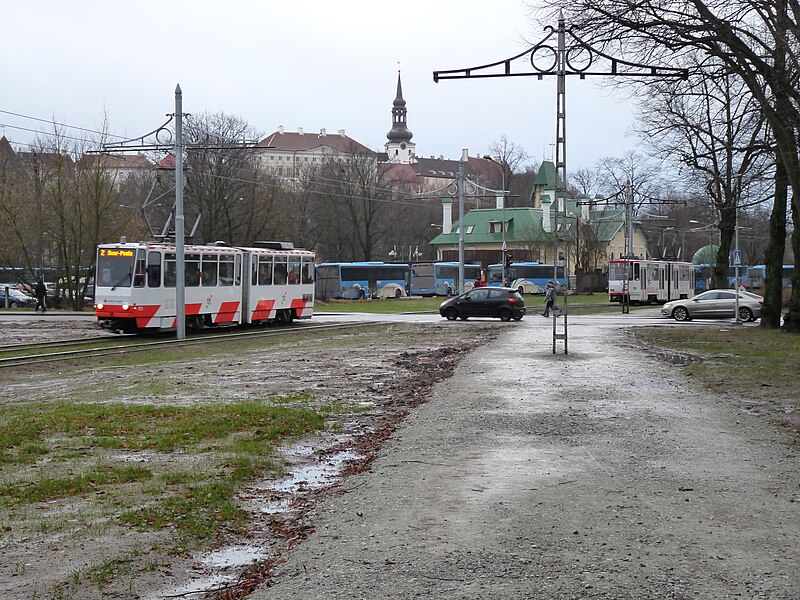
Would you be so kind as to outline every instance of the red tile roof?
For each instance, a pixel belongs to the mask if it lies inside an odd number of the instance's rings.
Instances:
[[[327,134],[316,133],[282,132],[276,131],[259,142],[256,147],[273,149],[277,151],[285,151],[289,152],[300,151],[308,151],[322,147],[327,147],[343,153],[349,153],[375,155],[374,151],[344,134],[337,133]]]

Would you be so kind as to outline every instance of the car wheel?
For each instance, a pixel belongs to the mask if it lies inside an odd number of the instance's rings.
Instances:
[[[739,320],[744,322],[753,321],[753,314],[752,310],[747,307],[739,307]]]
[[[446,293],[446,297],[450,297],[453,295],[453,291],[452,288],[448,287],[447,286]]]
[[[358,298],[361,300],[365,299],[366,295],[364,290],[362,288],[358,293]]]
[[[524,290],[523,286],[519,286],[521,287],[518,287],[517,291],[520,295],[524,295]]]
[[[11,303],[10,301],[9,307],[12,309],[18,308],[19,306],[19,304],[17,302],[13,301]]]
[[[501,321],[506,322],[510,321],[512,317],[512,314],[510,310],[506,308],[502,308],[498,313],[498,315],[501,320]]]
[[[397,289],[396,288],[394,297],[397,299],[401,298],[402,296],[402,291],[399,289]]]
[[[456,309],[452,307],[446,309],[445,314],[446,319],[449,320],[456,320],[458,316],[458,313]]]
[[[686,321],[690,318],[687,310],[684,306],[679,306],[673,309],[672,316],[676,321]]]

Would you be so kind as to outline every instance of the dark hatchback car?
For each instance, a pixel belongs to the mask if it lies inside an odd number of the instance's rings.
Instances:
[[[480,287],[471,290],[463,294],[445,301],[440,306],[439,311],[441,315],[449,320],[454,320],[458,318],[465,320],[470,317],[490,317],[499,318],[503,321],[518,320],[522,319],[525,314],[525,304],[523,299],[516,289],[497,287]]]

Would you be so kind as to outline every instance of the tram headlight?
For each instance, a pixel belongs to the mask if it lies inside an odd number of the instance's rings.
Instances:
[[[97,310],[102,310],[104,308],[104,304],[103,303],[99,303],[95,305]]]
[[[126,302],[124,305],[123,303],[121,307],[123,311],[127,311],[129,308],[129,306]]]

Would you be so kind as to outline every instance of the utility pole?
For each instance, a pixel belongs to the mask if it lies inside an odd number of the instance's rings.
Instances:
[[[464,251],[464,238],[465,234],[464,219],[465,185],[465,163],[468,159],[468,149],[463,149],[459,162],[458,181],[459,211],[459,240],[458,244],[459,264],[459,294],[463,294],[465,290],[465,285],[464,281],[465,271],[464,264],[465,260]]]
[[[176,183],[175,198],[175,228],[176,258],[176,336],[179,341],[185,339],[185,323],[186,319],[185,298],[185,244],[183,194],[184,183],[183,176],[183,156],[182,121],[183,116],[182,109],[182,91],[178,83],[175,90],[175,179]]]
[[[433,72],[434,83],[447,79],[467,79],[534,76],[541,80],[546,75],[557,75],[556,140],[555,158],[556,166],[556,202],[565,200],[567,181],[566,158],[566,75],[576,75],[583,79],[588,75],[623,77],[635,77],[688,78],[688,70],[639,64],[614,58],[602,51],[595,49],[576,35],[571,28],[566,27],[563,11],[559,11],[558,27],[545,26],[547,35],[534,46],[512,57],[475,67],[437,71]],[[605,69],[594,66],[603,63],[609,64]],[[552,40],[555,35],[555,48]],[[567,45],[567,35],[570,39]]]
[[[175,219],[176,274],[176,332],[178,340],[185,339],[185,220],[183,195],[184,187],[183,161],[185,149],[219,150],[228,150],[253,147],[253,143],[213,145],[189,143],[185,145],[182,132],[183,117],[190,115],[182,113],[182,91],[179,84],[175,87],[175,113],[166,115],[170,118],[153,131],[138,137],[109,144],[103,144],[101,150],[88,152],[94,154],[152,151],[175,152],[175,200],[173,208]],[[148,206],[149,194],[142,204],[142,213],[146,222],[150,225],[144,210]],[[172,143],[172,133],[166,126],[175,119],[174,143]],[[167,238],[169,218],[160,237]],[[188,235],[192,236],[200,219],[199,215],[193,229]],[[145,141],[152,137],[156,138],[154,143]],[[155,183],[150,192],[155,188]]]

